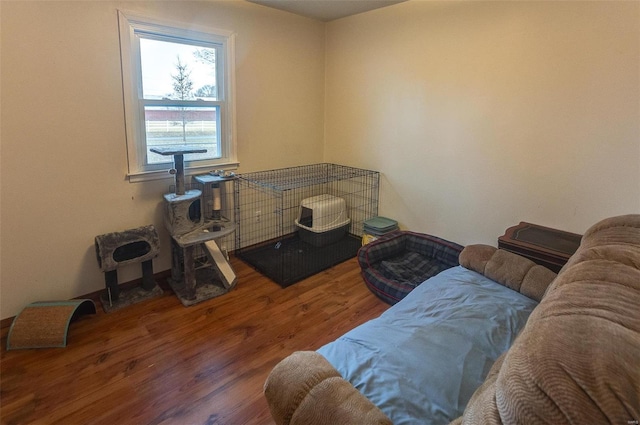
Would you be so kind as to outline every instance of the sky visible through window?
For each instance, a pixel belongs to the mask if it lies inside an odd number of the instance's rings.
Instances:
[[[204,50],[212,52],[216,50],[203,47],[142,38],[140,38],[140,49],[142,69],[144,99],[160,99],[173,96],[173,76],[178,73],[177,69],[178,57],[183,65],[186,65],[189,76],[193,84],[194,93],[204,86],[215,86],[215,68],[213,64],[205,63],[194,55],[197,50]]]
[[[217,96],[215,68],[216,49],[145,38],[140,38],[140,49],[142,73],[142,91],[145,100],[181,99],[192,100],[200,99],[208,101],[216,100]],[[150,152],[150,148],[183,145],[192,145],[208,149],[206,153],[186,155],[185,160],[198,160],[220,158],[218,107],[206,106],[180,106],[176,105],[158,106],[145,105],[145,127],[147,147],[147,163],[154,164],[170,162],[172,158],[163,156]],[[191,86],[183,84],[180,92],[173,86],[181,80],[192,82]],[[182,73],[178,67],[179,63],[183,68]]]

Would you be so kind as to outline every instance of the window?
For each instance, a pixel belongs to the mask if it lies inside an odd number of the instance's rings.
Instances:
[[[127,142],[130,181],[139,181],[166,176],[166,171],[172,167],[173,158],[151,152],[151,148],[183,145],[196,146],[207,149],[206,153],[185,155],[185,165],[187,169],[203,170],[237,165],[235,141],[235,126],[233,96],[233,40],[233,36],[230,32],[164,22],[119,12],[120,35]]]

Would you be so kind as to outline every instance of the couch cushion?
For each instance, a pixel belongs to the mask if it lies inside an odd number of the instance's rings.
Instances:
[[[459,256],[460,265],[464,267],[478,272],[493,280],[525,295],[535,300],[540,301],[549,285],[556,278],[556,273],[522,256],[487,245],[478,244],[466,246]]]
[[[449,267],[444,265],[436,259],[430,258],[416,252],[408,252],[404,254],[388,260],[381,261],[379,268],[380,271],[386,278],[395,280],[416,286],[428,278]]]

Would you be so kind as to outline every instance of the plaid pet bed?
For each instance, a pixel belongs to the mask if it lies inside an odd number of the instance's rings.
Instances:
[[[398,231],[385,236],[361,248],[358,253],[358,259],[362,272],[363,279],[373,293],[389,304],[395,304],[425,280],[447,269],[459,265],[458,257],[463,247],[457,244],[434,236],[406,231]]]

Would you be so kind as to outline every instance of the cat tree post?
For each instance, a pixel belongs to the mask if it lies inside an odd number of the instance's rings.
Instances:
[[[175,179],[175,192],[165,194],[165,224],[171,235],[172,263],[172,275],[168,282],[184,306],[188,306],[226,293],[235,286],[236,276],[216,240],[235,232],[235,224],[221,216],[220,185],[226,181],[232,180],[236,176],[204,175],[195,177],[196,182],[201,185],[206,192],[212,194],[211,205],[212,209],[210,218],[203,199],[203,191],[196,189],[185,190],[184,155],[192,153],[206,153],[206,149],[186,146],[151,148],[152,152],[167,156],[172,155],[174,159],[174,169],[170,170]],[[206,257],[206,264],[196,266],[196,261],[201,262],[198,257]]]

